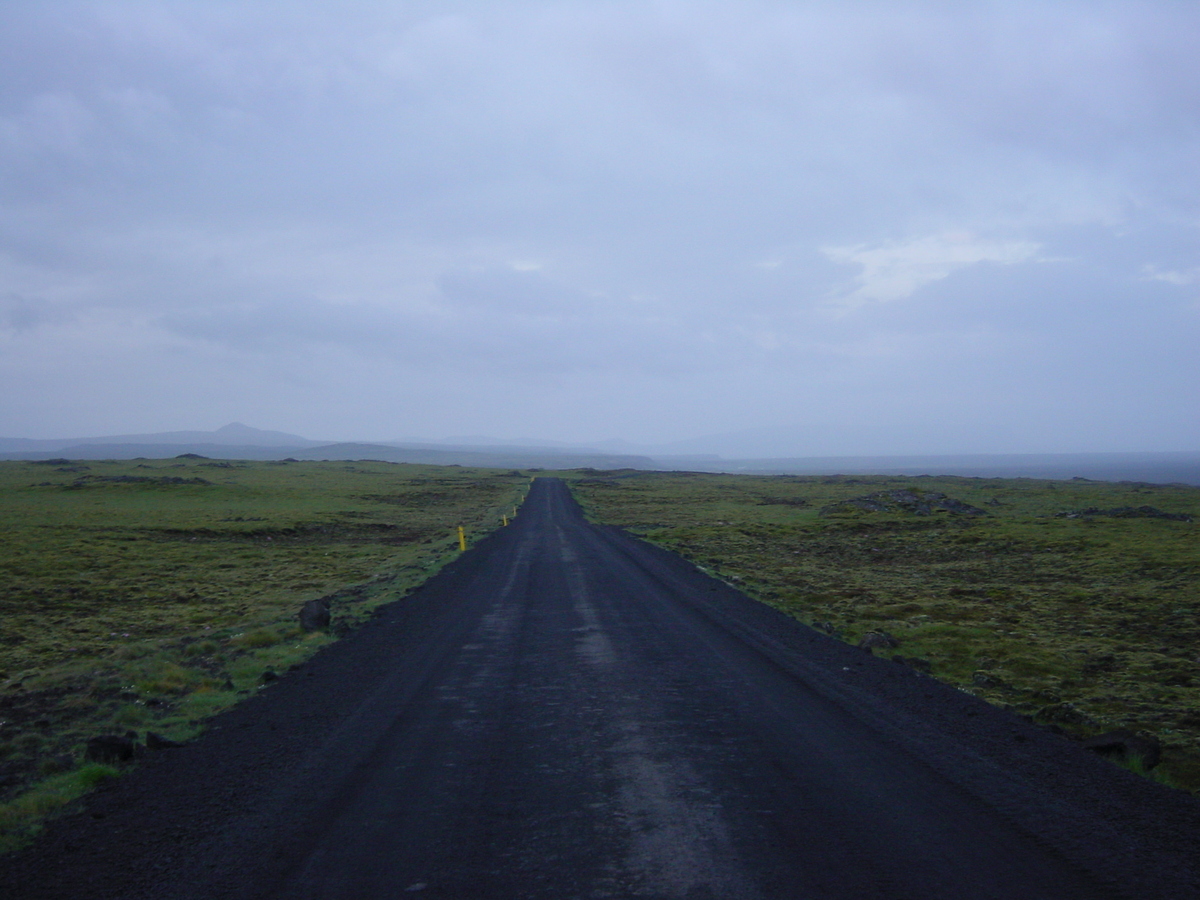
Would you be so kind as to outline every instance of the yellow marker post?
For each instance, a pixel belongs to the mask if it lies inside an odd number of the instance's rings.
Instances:
[[[508,516],[503,514],[502,518],[502,522],[504,526],[508,526]]]
[[[458,535],[459,547],[460,551],[465,551],[466,547],[465,534],[463,526],[458,526]]]

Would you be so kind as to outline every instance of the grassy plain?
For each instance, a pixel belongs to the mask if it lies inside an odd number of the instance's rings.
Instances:
[[[475,537],[493,529],[523,496],[529,476],[514,472],[367,462],[233,462],[180,458],[171,460],[0,462],[0,852],[17,844],[42,817],[116,771],[82,759],[86,740],[97,734],[153,731],[169,739],[184,740],[203,727],[200,723],[335,638],[328,632],[302,633],[296,612],[305,600],[331,597],[334,634],[352,626],[379,604],[401,597],[457,552],[457,525]]]
[[[1120,728],[1151,732],[1165,744],[1160,777],[1193,792],[1200,788],[1200,528],[1188,521],[1135,514],[1074,514],[1151,507],[1167,514],[1200,516],[1200,488],[1178,485],[942,477],[860,477],[738,476],[674,473],[617,472],[580,475],[571,486],[591,519],[624,527],[680,554],[759,599],[853,643],[867,632],[887,632],[900,646],[880,652],[927,663],[936,678],[1079,736]],[[923,514],[906,510],[882,493],[883,503],[837,504],[890,491],[906,491],[920,498],[937,491],[987,514],[934,509]]]

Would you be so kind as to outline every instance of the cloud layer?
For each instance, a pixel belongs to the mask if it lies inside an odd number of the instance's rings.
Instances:
[[[414,3],[408,4],[107,2],[6,5],[0,30],[0,379],[0,434],[31,437],[215,427],[233,419],[321,438],[391,438],[469,433],[579,441],[620,438],[643,444],[741,432],[745,452],[785,454],[1196,449],[1200,435],[1198,403],[1200,67],[1192,46],[1200,9],[1177,3]]]

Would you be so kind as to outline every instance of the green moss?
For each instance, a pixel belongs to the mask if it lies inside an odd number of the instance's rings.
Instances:
[[[143,706],[132,704],[124,704],[118,708],[111,718],[112,723],[122,729],[134,728],[152,720],[148,710]]]
[[[6,627],[0,646],[0,695],[6,702],[0,744],[10,749],[4,763],[24,784],[0,793],[0,802],[30,788],[43,762],[62,758],[98,733],[153,730],[173,736],[194,733],[197,721],[261,686],[264,668],[282,673],[333,638],[300,634],[295,615],[305,599],[330,597],[338,633],[367,617],[376,606],[399,598],[457,554],[456,527],[463,524],[470,541],[500,525],[500,514],[522,500],[529,477],[520,473],[365,462],[241,463],[227,466],[202,460],[88,461],[86,467],[0,461],[0,612]]]
[[[901,640],[898,655],[928,659],[937,678],[1031,716],[1054,704],[1069,703],[1079,714],[1071,729],[1128,727],[1156,732],[1166,745],[1162,769],[1188,790],[1200,789],[1200,717],[1189,711],[1200,708],[1200,561],[1197,525],[1168,519],[1061,515],[1090,508],[1154,507],[1166,513],[1200,514],[1200,489],[1188,486],[964,478],[737,476],[672,473],[596,473],[577,476],[572,487],[590,518],[623,526],[685,556],[761,600],[854,641],[865,631],[884,630]],[[988,512],[987,516],[927,515],[870,511],[835,504],[887,490],[943,493]]]
[[[43,780],[34,787],[0,804],[0,853],[8,852],[19,847],[39,830],[45,818],[60,811],[100,783],[117,775],[117,770],[109,766],[97,764],[87,764],[71,772],[52,776]]]
[[[191,658],[202,656],[210,656],[217,653],[220,649],[220,645],[214,641],[210,640],[202,640],[187,644],[183,647],[183,652],[186,657]]]
[[[276,631],[268,629],[256,629],[256,630],[237,635],[230,639],[230,646],[246,649],[257,649],[272,646],[280,641],[280,636]]]

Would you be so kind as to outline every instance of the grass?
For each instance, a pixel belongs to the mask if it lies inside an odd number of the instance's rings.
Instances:
[[[6,850],[14,849],[46,818],[62,810],[104,781],[117,776],[120,772],[112,766],[91,763],[83,765],[71,772],[43,779],[11,801],[0,805],[0,835],[4,836]]]
[[[86,740],[98,734],[154,731],[171,739],[186,740],[203,728],[203,720],[262,686],[265,672],[281,673],[366,617],[378,605],[401,597],[456,554],[458,524],[473,538],[492,530],[522,497],[529,475],[516,472],[364,462],[225,462],[181,458],[176,460],[0,462],[0,812],[0,853],[25,841],[46,814],[63,807],[109,771],[83,759]],[[302,633],[295,617],[305,599],[331,598],[333,632]]]
[[[1200,564],[1197,525],[1182,520],[1075,513],[1151,506],[1168,514],[1200,514],[1200,488],[1178,485],[975,478],[742,476],[623,472],[577,474],[572,488],[591,518],[625,527],[679,553],[759,599],[853,643],[868,631],[884,631],[901,641],[892,654],[927,663],[935,677],[1046,724],[1082,736],[1121,727],[1155,734],[1165,747],[1155,778],[1191,791],[1200,790]],[[987,512],[979,515],[937,510],[918,515],[893,504],[879,512],[845,502],[890,491],[944,494]]]

